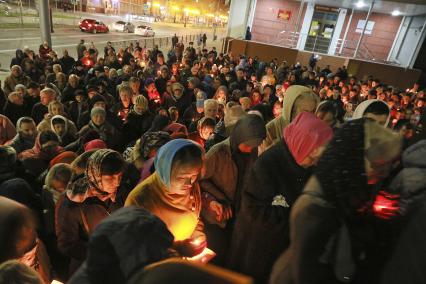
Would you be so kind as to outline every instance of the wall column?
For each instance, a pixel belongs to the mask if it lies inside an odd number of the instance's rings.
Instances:
[[[228,18],[227,35],[229,37],[244,39],[247,26],[252,23],[252,18],[250,18],[252,14],[254,18],[254,12],[250,11],[255,8],[255,2],[253,6],[253,2],[256,0],[232,0],[230,7],[230,13]]]

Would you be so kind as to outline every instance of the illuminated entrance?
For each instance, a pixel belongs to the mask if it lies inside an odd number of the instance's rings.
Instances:
[[[315,52],[327,53],[336,27],[336,23],[338,18],[339,9],[335,8],[329,7],[316,6],[312,19],[305,46],[303,50]]]

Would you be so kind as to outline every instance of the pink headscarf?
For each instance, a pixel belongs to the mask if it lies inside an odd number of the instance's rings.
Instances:
[[[301,112],[284,130],[284,139],[290,151],[296,162],[300,165],[305,158],[308,157],[311,152],[331,140],[333,136],[333,132],[330,126],[318,118],[314,114],[307,112]]]

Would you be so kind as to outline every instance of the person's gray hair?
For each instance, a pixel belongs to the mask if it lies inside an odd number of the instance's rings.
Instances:
[[[21,84],[17,84],[14,89],[16,92],[19,88],[23,88],[25,91],[27,89],[25,85]]]
[[[40,97],[42,94],[46,94],[44,93],[54,96],[55,98],[57,94],[55,90],[51,88],[45,87],[47,88],[42,89],[40,92]]]

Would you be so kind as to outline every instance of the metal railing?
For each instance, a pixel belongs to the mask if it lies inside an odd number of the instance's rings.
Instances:
[[[340,56],[351,57],[371,61],[395,65],[399,65],[399,62],[390,62],[385,58],[381,58],[373,53],[363,41],[361,43],[356,55],[356,46],[359,41],[353,40],[344,40],[339,38],[334,47],[333,45],[332,38],[326,38],[318,35],[314,37],[310,36],[307,34],[302,34],[298,32],[290,31],[285,30],[279,33],[274,41],[270,43],[289,48],[297,48],[300,36],[306,37],[304,38],[305,44],[302,50],[320,53],[327,54],[330,48],[334,48],[334,55]]]

